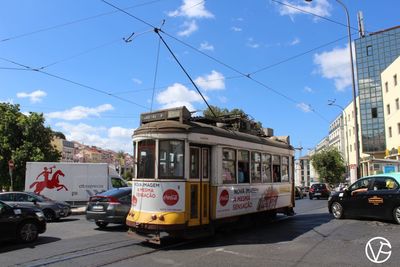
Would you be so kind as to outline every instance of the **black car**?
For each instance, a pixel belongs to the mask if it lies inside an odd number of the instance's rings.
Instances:
[[[312,199],[315,197],[318,199],[323,198],[327,198],[330,196],[331,192],[331,191],[328,184],[322,183],[312,184],[309,190],[309,198]]]
[[[386,173],[388,174],[383,174],[365,177],[358,180],[349,187],[349,188],[342,191],[333,193],[330,197],[328,203],[329,212],[332,213],[335,218],[340,219],[346,216],[367,217],[386,219],[393,219],[396,223],[400,224],[400,173]]]
[[[16,192],[0,192],[0,200],[12,206],[16,205],[20,205],[38,208],[42,210],[45,215],[47,221],[54,221],[58,220],[63,217],[66,217],[72,214],[70,204],[62,201],[56,201],[42,195],[39,195],[32,192],[20,192],[14,191]]]
[[[121,224],[125,224],[126,218],[129,212],[131,205],[131,196],[132,187],[123,187],[109,190],[91,197],[86,208],[86,216],[87,220],[95,222],[97,226],[101,228],[105,228],[110,223]]]
[[[40,209],[21,206],[17,207],[13,207],[1,201],[0,202],[0,241],[17,239],[22,242],[26,243],[35,241],[38,237],[38,235],[46,231],[46,221],[43,213]]]

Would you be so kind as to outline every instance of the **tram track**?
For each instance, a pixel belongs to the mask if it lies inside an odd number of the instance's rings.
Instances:
[[[132,238],[132,240],[127,240],[114,242],[92,246],[85,248],[51,256],[46,258],[33,260],[17,264],[12,266],[24,267],[55,266],[74,266],[76,261],[80,262],[88,262],[88,264],[84,264],[84,266],[94,266],[92,267],[108,266],[116,263],[154,253],[162,250],[175,248],[189,244],[193,242],[193,240],[188,241],[184,241],[157,247],[145,244],[142,239],[138,239]],[[112,254],[117,255],[119,251],[128,251],[129,253],[119,257],[112,257],[108,260],[100,260],[105,257],[108,258],[108,255]],[[93,259],[84,261],[84,258]],[[101,261],[96,263],[96,259]],[[79,266],[83,266],[80,263]]]

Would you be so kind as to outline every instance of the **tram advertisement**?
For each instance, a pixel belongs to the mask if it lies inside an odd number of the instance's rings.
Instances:
[[[132,187],[132,205],[134,209],[139,209],[142,211],[148,211],[152,212],[157,211],[183,212],[185,205],[185,184],[182,182],[156,182],[134,181]]]
[[[289,184],[285,184],[281,185],[277,185],[249,186],[221,187],[218,188],[216,197],[217,201],[216,214],[217,218],[229,217],[229,216],[245,214],[258,211],[267,210],[288,206],[290,205],[291,196]]]

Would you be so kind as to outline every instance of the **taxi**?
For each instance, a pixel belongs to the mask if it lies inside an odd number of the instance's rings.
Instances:
[[[361,178],[351,185],[349,188],[339,192],[332,192],[331,196],[328,199],[328,207],[329,211],[336,219],[340,219],[346,216],[365,217],[395,220],[396,224],[400,224],[400,172],[395,173],[388,173],[369,176]]]

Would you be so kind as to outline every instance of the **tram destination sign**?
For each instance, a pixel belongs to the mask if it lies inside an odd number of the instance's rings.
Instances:
[[[155,121],[165,120],[166,118],[167,113],[164,111],[159,112],[145,113],[141,114],[141,122],[144,123]]]

